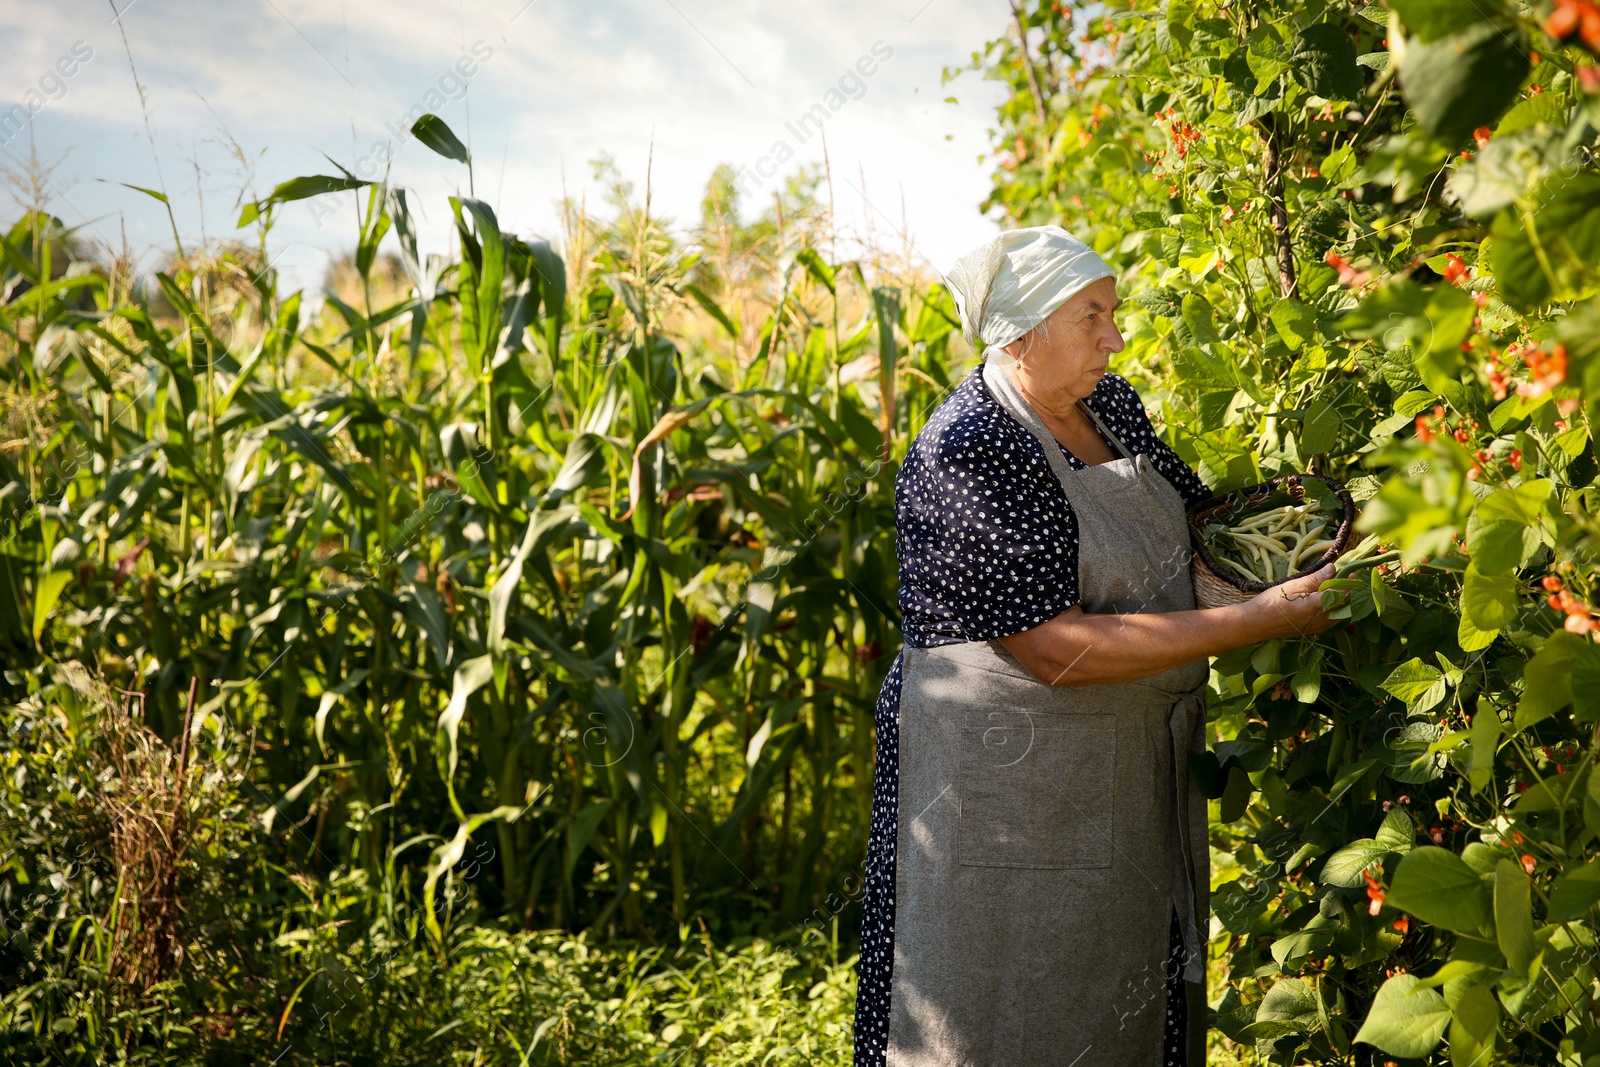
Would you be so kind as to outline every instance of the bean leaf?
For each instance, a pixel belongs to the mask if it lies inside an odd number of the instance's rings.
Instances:
[[[1455,854],[1440,847],[1424,846],[1414,850],[1401,861],[1387,895],[1387,903],[1431,924],[1459,933],[1480,936],[1492,926],[1491,894],[1488,887],[1474,870]]]
[[[1525,974],[1532,963],[1536,952],[1530,900],[1531,891],[1529,877],[1520,865],[1508,858],[1500,858],[1495,872],[1494,895],[1495,928],[1499,947],[1513,969]]]
[[[1428,711],[1443,701],[1447,694],[1447,683],[1442,673],[1436,668],[1415,657],[1395,668],[1382,684],[1380,688],[1406,703],[1410,714],[1420,714]]]
[[[1393,850],[1375,839],[1361,838],[1348,844],[1331,855],[1324,864],[1318,879],[1322,884],[1347,888],[1357,888],[1364,884],[1363,872],[1373,871]]]
[[[1335,100],[1353,100],[1360,94],[1364,80],[1357,65],[1357,57],[1350,35],[1334,23],[1323,22],[1308,27],[1297,34],[1292,44],[1289,69],[1294,80],[1316,95]]]
[[[1594,860],[1557,878],[1551,890],[1550,903],[1546,917],[1549,922],[1564,922],[1581,916],[1600,900],[1600,860]]]
[[[1531,556],[1540,544],[1538,521],[1554,486],[1549,480],[1537,479],[1522,484],[1513,489],[1497,489],[1479,502],[1468,521],[1466,532],[1468,550],[1475,566],[1484,574],[1499,574],[1515,569]]]
[[[1504,626],[1517,616],[1519,585],[1515,577],[1509,575],[1485,574],[1474,561],[1466,570],[1461,602],[1464,614],[1481,630],[1493,630]]]
[[[1397,974],[1387,980],[1377,993],[1371,1009],[1354,1040],[1373,1045],[1391,1055],[1406,1058],[1422,1058],[1436,1047],[1452,1017],[1443,997],[1433,989],[1417,989],[1419,978],[1410,974]]]
[[[1406,100],[1422,127],[1441,141],[1452,144],[1465,140],[1475,128],[1491,124],[1516,98],[1530,64],[1521,40],[1521,29],[1513,22],[1481,22],[1436,40],[1412,42],[1406,49],[1401,65],[1401,82]]]

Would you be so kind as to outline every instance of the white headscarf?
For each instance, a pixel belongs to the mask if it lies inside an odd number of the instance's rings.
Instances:
[[[981,338],[986,345],[995,348],[1008,344],[1033,329],[1069,298],[1100,278],[1113,277],[1115,273],[1094,250],[1059,226],[1049,225],[1003,231],[993,241],[961,258],[943,279],[954,297],[961,316],[964,334],[970,342]]]

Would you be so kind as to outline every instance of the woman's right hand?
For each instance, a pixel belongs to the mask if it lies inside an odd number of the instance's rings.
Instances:
[[[1330,618],[1322,608],[1318,585],[1334,576],[1334,564],[1330,563],[1312,574],[1276,585],[1262,592],[1246,604],[1256,625],[1260,627],[1261,639],[1293,638],[1319,634],[1333,627],[1339,620]]]

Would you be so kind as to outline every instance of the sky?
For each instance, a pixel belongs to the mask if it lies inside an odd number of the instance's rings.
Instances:
[[[121,183],[166,191],[184,243],[253,234],[235,229],[240,204],[299,174],[335,173],[328,157],[364,177],[381,175],[384,159],[420,214],[423,252],[452,252],[446,195],[467,191],[466,167],[435,155],[406,133],[413,115],[434,110],[472,148],[475,194],[493,205],[506,231],[558,239],[562,191],[598,206],[605,199],[590,162],[605,153],[641,193],[649,180],[654,212],[687,224],[697,221],[707,179],[720,162],[745,168],[746,203],[763,201],[804,163],[820,163],[825,136],[841,227],[898,236],[904,226],[917,254],[941,272],[998,229],[977,208],[989,188],[983,154],[1001,88],[969,72],[947,85],[940,76],[1005,30],[1007,0],[813,0],[785,5],[746,0],[455,0],[240,0],[228,4],[175,0],[14,0],[0,5],[0,161],[14,173],[34,154],[51,172],[49,209],[89,237],[132,248],[148,268],[173,241],[162,203]],[[268,249],[288,289],[319,286],[330,261],[355,245],[354,195],[329,195],[280,208]],[[0,200],[0,220],[16,217],[17,205]]]

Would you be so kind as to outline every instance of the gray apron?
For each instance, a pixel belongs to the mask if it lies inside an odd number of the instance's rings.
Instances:
[[[1190,1067],[1204,1064],[1204,930],[1208,925],[1209,866],[1205,799],[1188,779],[1187,755],[1204,750],[1206,660],[1197,661],[1130,683],[1054,687],[1035,679],[997,640],[903,650],[894,953],[887,1067],[1160,1067],[1162,1056],[1170,921],[1176,907],[1184,939]],[[1078,526],[1080,602],[1086,612],[1123,614],[1194,609],[1183,499],[1143,454],[1134,457],[1086,405],[1079,404],[1122,458],[1077,471],[1007,375],[990,360],[983,368],[985,382],[1004,408],[1037,437],[1074,511]]]

